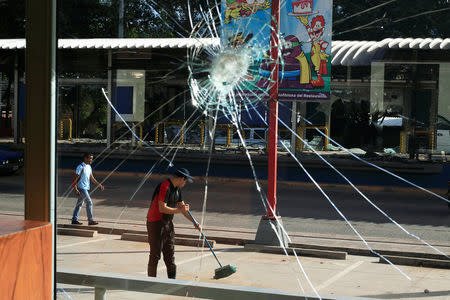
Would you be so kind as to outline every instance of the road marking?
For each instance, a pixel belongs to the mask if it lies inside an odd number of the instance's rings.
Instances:
[[[323,283],[318,286],[316,286],[316,290],[318,291],[328,286],[341,278],[352,271],[353,270],[358,267],[365,262],[363,261],[359,261],[357,262],[338,273]]]
[[[182,261],[178,263],[175,264],[180,265],[187,263],[200,259],[204,259],[203,258],[213,255],[212,254],[211,252],[200,256],[198,256]],[[165,269],[165,267],[162,267],[162,269]]]
[[[212,254],[211,252],[200,256],[198,256],[179,262],[176,262],[176,264],[177,266],[191,262],[197,260],[202,259],[209,256],[212,256]],[[159,271],[164,270],[167,268],[164,266],[162,266],[157,269]],[[147,274],[147,272],[137,272],[137,274]],[[214,252],[218,253],[216,252],[222,252],[225,250],[219,250]]]
[[[78,245],[90,243],[102,241],[114,239],[112,238],[101,238],[103,239],[99,239],[86,241],[74,243],[60,246],[57,246],[57,250],[58,249],[69,247],[76,246]]]

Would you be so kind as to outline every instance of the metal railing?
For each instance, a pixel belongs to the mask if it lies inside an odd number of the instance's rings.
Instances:
[[[435,149],[435,130],[416,130],[414,134],[415,134],[417,138],[424,135],[428,138],[428,148],[431,150]],[[407,141],[408,132],[404,130],[403,130],[401,131],[400,132],[400,148],[399,152],[403,154],[405,154],[406,153],[408,148]]]
[[[285,300],[310,299],[317,299],[317,297],[310,295],[299,295],[294,293],[268,289],[212,283],[199,282],[148,277],[141,277],[118,274],[91,272],[64,270],[60,270],[56,275],[56,279],[57,283],[91,287],[95,287],[95,300],[106,300],[106,290],[118,290],[176,296],[187,296],[190,298],[215,299],[220,300],[230,299],[255,300]],[[330,298],[322,297],[323,300],[340,299],[334,297]],[[344,298],[349,300],[349,297]]]
[[[161,141],[160,131],[161,125],[164,131],[164,127],[168,125],[176,125],[180,126],[180,133],[179,144],[182,145],[184,144],[184,129],[183,122],[179,121],[168,121],[164,122],[160,122],[156,124],[155,131],[155,143],[164,143],[164,134],[163,132],[162,139]]]
[[[316,128],[320,130],[323,130],[326,136],[329,136],[329,131],[328,126],[301,126],[297,127],[297,133],[304,141],[305,139],[305,130],[315,130]],[[302,141],[298,138],[297,139],[296,149],[299,151],[303,150],[304,145]],[[328,137],[324,137],[324,150],[327,150],[328,148],[329,141]]]
[[[227,131],[226,140],[226,146],[227,148],[231,147],[232,136],[233,132],[233,126],[230,124],[216,124],[216,130],[221,130],[225,129]],[[201,139],[200,146],[203,147],[205,142],[205,131],[206,125],[207,124],[203,123],[201,125]]]
[[[144,147],[143,146],[141,141],[143,140],[143,125],[140,123],[139,123],[135,125],[132,122],[130,127],[133,128],[133,126],[139,128],[139,136],[140,140],[138,142],[140,148]],[[124,123],[116,123],[114,124],[113,125],[112,138],[113,142],[115,140],[115,136],[116,130],[119,130],[126,125],[122,124]],[[126,123],[129,125],[131,124]],[[133,138],[134,140],[134,137]]]
[[[68,140],[72,140],[72,119],[70,118],[62,118],[60,121],[60,139],[63,139],[64,137],[64,123],[66,120],[69,126],[69,133]]]
[[[416,130],[415,133],[417,135],[424,135],[428,136],[429,149],[431,149],[431,150],[435,148],[434,142],[435,138],[435,131],[433,130]]]

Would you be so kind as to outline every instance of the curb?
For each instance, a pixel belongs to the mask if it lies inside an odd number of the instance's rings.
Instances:
[[[450,269],[450,260],[431,259],[423,258],[408,257],[390,256],[389,255],[384,257],[394,264],[411,266],[422,267],[433,268]],[[379,263],[389,264],[384,259],[380,258]]]
[[[122,235],[126,233],[132,234],[143,235],[147,236],[147,232],[142,230],[136,230],[115,228],[95,226],[74,225],[68,224],[58,224],[58,228],[72,228],[87,229],[87,230],[91,229],[95,229],[98,233],[103,234],[109,234]],[[238,238],[223,237],[217,236],[208,235],[208,241],[214,240],[217,243],[233,245],[243,245],[247,243],[251,243],[253,240]],[[176,233],[175,236],[177,238],[188,238],[198,240],[198,235],[188,234],[180,234]]]
[[[320,250],[299,248],[295,248],[287,247],[286,250],[288,253],[294,251],[299,255],[304,256],[331,259],[342,260],[346,260],[347,254],[346,252],[325,250]],[[285,254],[284,249],[278,246],[274,246],[262,245],[248,243],[244,245],[244,250],[259,252],[264,253],[281,254]]]
[[[83,237],[93,237],[97,236],[98,232],[95,230],[90,230],[78,228],[58,228],[57,233],[57,234],[62,235],[78,236]]]
[[[304,248],[322,250],[336,251],[340,251],[345,252],[350,255],[367,256],[375,256],[372,252],[366,248],[357,248],[329,246],[316,245],[306,244],[293,243],[289,243],[289,247],[297,248]],[[439,254],[427,253],[400,251],[391,250],[373,249],[375,251],[384,256],[403,257],[407,257],[424,259],[428,259],[447,260],[446,256]]]
[[[373,249],[390,260],[401,265],[421,266],[425,267],[450,269],[450,261],[444,255],[429,253],[411,252],[388,250]],[[368,249],[362,248],[339,247],[308,244],[290,243],[288,250],[294,249],[299,255],[334,259],[343,259],[348,255],[370,256],[375,257]],[[285,253],[281,248],[274,246],[263,246],[259,245],[255,246],[253,239],[235,238],[220,236],[208,235],[208,239],[214,240],[216,243],[234,245],[243,245],[245,250],[251,251],[271,253]],[[58,228],[73,228],[90,230],[94,230],[99,233],[121,235],[125,234],[143,235],[147,240],[147,232],[142,230],[133,230],[107,227],[75,225],[67,224],[58,224]],[[197,241],[195,246],[202,244],[202,241],[198,240],[198,235],[188,234],[176,234],[176,239],[189,239]],[[262,250],[261,247],[267,247]]]
[[[175,237],[175,241],[174,241],[176,245],[182,245],[186,246],[199,247],[203,246],[203,240],[202,240],[191,238]],[[148,235],[146,234],[124,233],[121,236],[121,240],[133,241],[138,242],[144,242],[148,243]],[[207,240],[209,241],[212,248],[214,248],[216,241],[214,240]]]

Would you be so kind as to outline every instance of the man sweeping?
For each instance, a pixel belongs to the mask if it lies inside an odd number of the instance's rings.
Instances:
[[[181,189],[185,186],[186,182],[192,183],[193,181],[188,170],[184,168],[180,168],[169,178],[159,184],[156,188],[152,197],[152,201],[147,216],[147,223],[148,239],[150,246],[150,251],[148,267],[148,277],[156,277],[158,263],[162,251],[164,257],[164,261],[166,265],[168,278],[176,279],[176,268],[174,256],[174,234],[173,215],[181,213],[194,224],[194,227],[201,231],[201,226],[194,222],[189,215],[189,204],[185,204],[181,196]]]

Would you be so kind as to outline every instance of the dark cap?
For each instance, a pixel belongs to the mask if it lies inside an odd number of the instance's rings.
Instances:
[[[174,173],[175,176],[184,178],[190,183],[194,182],[193,181],[193,177],[191,176],[189,171],[185,168],[178,168]]]

